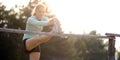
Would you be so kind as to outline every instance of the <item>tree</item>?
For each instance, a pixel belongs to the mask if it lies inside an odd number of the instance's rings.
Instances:
[[[42,54],[41,59],[44,60],[57,60],[55,59],[60,60],[107,60],[107,55],[106,51],[107,52],[105,48],[105,45],[103,44],[103,40],[95,38],[89,38],[85,37],[81,38],[73,37],[69,37],[64,39],[59,37],[54,37],[54,38],[50,40],[50,41],[46,43],[41,46],[42,48]],[[96,32],[97,31],[94,31],[90,32],[90,35],[97,35]]]
[[[65,38],[55,37],[53,37],[50,41],[41,45],[42,49],[42,50],[41,54],[42,52],[41,56],[41,60],[57,60],[55,59],[60,60],[70,60],[68,59],[69,55],[69,47],[68,43],[67,43]]]
[[[22,58],[22,54],[18,54],[23,52],[22,51],[21,48],[22,50],[22,44],[21,46],[22,42],[21,43],[22,38],[21,40],[22,36],[21,34],[9,33],[4,32],[0,32],[0,41],[1,39],[0,47],[0,51],[2,54],[1,53],[3,60],[5,59],[8,60],[19,60],[20,59],[21,60]],[[25,27],[23,16],[19,16],[19,14],[17,13],[15,13],[14,9],[10,9],[9,11],[7,10],[5,10],[5,6],[2,6],[0,10],[0,27],[3,28],[10,28],[19,29],[23,29],[24,25]],[[15,53],[18,52],[20,53]],[[17,17],[18,16],[20,17]]]
[[[82,57],[82,60],[107,60],[107,52],[106,54],[107,51],[105,49],[105,45],[103,44],[103,40],[95,38],[90,38],[84,37],[79,39],[78,39],[75,44],[76,49],[78,53],[76,55],[81,59]],[[97,31],[93,31],[89,33],[91,34],[89,35],[97,35],[96,32]]]

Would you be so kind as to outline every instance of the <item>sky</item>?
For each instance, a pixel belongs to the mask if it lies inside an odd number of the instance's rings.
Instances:
[[[118,0],[119,1],[115,0],[99,0],[101,1],[97,0],[57,0],[59,1],[53,0],[51,4],[50,3],[51,7],[56,14],[60,19],[62,23],[63,27],[65,30],[65,31],[69,32],[67,31],[72,31],[74,33],[88,32],[92,30],[98,30],[96,31],[102,34],[106,33],[107,32],[120,33],[120,28],[116,27],[119,26],[119,22],[118,22],[120,19],[120,7],[119,9],[120,3],[119,5],[120,1]]]
[[[51,10],[59,19],[61,23],[63,31],[66,33],[73,32],[71,33],[78,34],[89,33],[90,31],[95,30],[102,35],[105,35],[105,33],[118,33],[119,35],[120,31],[120,27],[119,29],[120,23],[119,24],[120,16],[120,0],[45,0],[49,6]],[[14,3],[10,3],[11,1],[12,0],[0,0],[0,1],[5,2],[3,3],[10,7],[17,3],[18,4],[23,4],[27,5],[28,4],[28,0],[16,0],[12,1]],[[116,42],[117,46],[115,47],[119,48],[120,46],[119,40],[120,40],[119,38],[115,39],[117,40]]]

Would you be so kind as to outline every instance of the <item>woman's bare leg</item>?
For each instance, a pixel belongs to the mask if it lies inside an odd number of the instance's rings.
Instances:
[[[36,36],[31,38],[27,40],[26,41],[26,49],[27,51],[31,51],[31,50],[39,45],[48,41],[48,39],[49,41],[52,36],[44,35],[40,35],[42,36]]]
[[[37,36],[31,38],[27,40],[26,41],[26,50],[29,51],[30,51],[34,48],[41,44],[46,42],[52,38],[52,35],[40,35],[42,36],[37,35]],[[51,33],[57,33],[61,32],[61,30],[58,32],[56,32],[56,31],[53,26]],[[60,29],[60,26],[59,27]]]

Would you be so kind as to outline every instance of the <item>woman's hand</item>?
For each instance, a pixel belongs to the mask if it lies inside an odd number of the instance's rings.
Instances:
[[[61,33],[62,33],[61,25],[59,20],[56,18],[51,18],[47,26],[51,26],[52,24],[53,27],[52,32]],[[56,24],[56,29],[55,27]]]
[[[54,25],[54,20],[50,20],[47,25],[48,26]]]
[[[56,18],[51,18],[47,25],[48,26],[54,25],[54,23],[57,23],[60,27],[60,23],[58,19]]]

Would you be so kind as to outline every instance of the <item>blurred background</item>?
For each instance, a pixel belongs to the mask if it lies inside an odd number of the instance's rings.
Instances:
[[[120,1],[118,0],[100,0],[102,1],[90,0],[92,1],[87,0],[81,1],[83,0],[0,0],[0,28],[9,28],[23,30],[25,29],[26,23],[28,17],[31,16],[32,9],[39,3],[45,4],[47,8],[46,11],[47,16],[50,18],[53,16],[55,16],[60,20],[62,29],[63,29],[63,33],[75,34],[79,34],[98,35],[105,35],[103,34],[107,32],[116,33],[120,33],[120,29],[116,26],[119,26],[120,12],[119,5],[120,7]],[[66,38],[58,37],[53,37],[51,40],[46,43],[42,44],[41,45],[41,60],[107,60],[108,58],[108,40],[104,39],[90,38],[85,37],[81,38],[73,37],[64,37]],[[4,32],[0,32],[0,56],[2,60],[23,60],[27,58],[28,58],[24,52],[23,49],[22,40],[23,34],[9,33]],[[119,38],[116,38],[116,46],[115,44],[116,50],[116,60],[120,60],[119,43]],[[44,26],[45,30],[43,31],[49,30],[49,28],[45,27]]]

